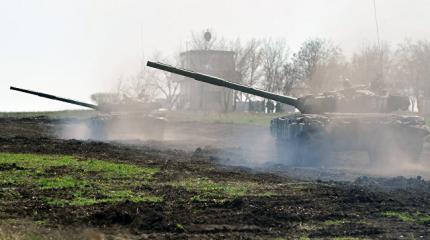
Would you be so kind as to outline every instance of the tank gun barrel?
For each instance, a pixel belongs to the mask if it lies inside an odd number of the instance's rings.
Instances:
[[[33,91],[25,89],[15,87],[11,86],[10,89],[11,90],[18,91],[34,95],[41,97],[59,101],[68,103],[72,104],[89,108],[96,110],[100,110],[100,108],[96,105],[78,101],[66,98],[64,98],[40,92]]]
[[[214,85],[228,88],[254,95],[286,104],[293,106],[302,111],[302,107],[300,101],[296,98],[277,94],[263,90],[258,89],[232,82],[216,77],[189,70],[174,67],[170,65],[156,62],[148,61],[147,66],[155,68],[180,75],[187,77],[192,78],[196,80]]]

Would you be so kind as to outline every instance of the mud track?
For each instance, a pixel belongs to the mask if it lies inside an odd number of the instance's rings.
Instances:
[[[51,206],[41,200],[45,197],[64,194],[62,192],[44,191],[37,191],[31,188],[17,188],[21,197],[13,201],[0,201],[0,219],[21,219],[46,222],[46,227],[71,233],[62,237],[71,239],[81,239],[81,229],[92,228],[109,239],[118,239],[120,235],[132,239],[273,239],[280,237],[287,239],[297,239],[301,237],[320,238],[349,237],[379,239],[396,239],[403,238],[430,239],[430,218],[414,219],[403,219],[391,213],[430,216],[430,196],[429,183],[421,179],[412,179],[409,186],[387,188],[383,187],[394,183],[387,180],[361,179],[355,182],[309,181],[298,180],[289,176],[253,170],[245,167],[233,167],[220,164],[218,148],[208,148],[203,146],[194,151],[184,148],[176,149],[177,143],[164,144],[151,142],[130,144],[112,142],[108,143],[57,139],[54,132],[57,121],[44,118],[32,119],[0,119],[0,151],[12,153],[33,153],[74,155],[80,159],[101,159],[107,161],[129,163],[160,168],[160,172],[155,177],[156,183],[175,182],[187,175],[208,178],[217,181],[231,181],[256,182],[270,188],[274,195],[247,195],[228,198],[222,201],[192,201],[193,192],[184,188],[157,184],[147,187],[146,191],[163,196],[163,202],[147,203],[122,202],[118,203],[102,203],[89,206]],[[8,186],[0,184],[0,199],[5,199],[5,190]],[[18,167],[13,165],[0,166],[0,172]],[[222,125],[217,125],[219,132],[226,131]],[[189,131],[196,124],[189,124]],[[67,168],[61,170],[67,173]],[[188,127],[182,124],[181,128]]]

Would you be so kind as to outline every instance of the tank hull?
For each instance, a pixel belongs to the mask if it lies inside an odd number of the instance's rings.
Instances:
[[[329,113],[325,114],[297,114],[278,118],[271,120],[271,133],[276,138],[279,160],[298,165],[318,165],[323,163],[333,157],[333,152],[354,151],[365,151],[368,153],[370,162],[374,163],[395,158],[405,158],[409,160],[416,161],[419,159],[425,139],[429,136],[429,130],[425,123],[424,119],[418,116],[382,114],[374,113],[369,114],[345,113]]]

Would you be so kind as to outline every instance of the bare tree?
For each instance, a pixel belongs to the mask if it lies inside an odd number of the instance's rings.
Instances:
[[[261,41],[254,39],[252,39],[242,46],[240,39],[238,39],[230,45],[232,45],[231,50],[235,52],[235,68],[239,76],[237,81],[248,86],[255,86],[262,75],[261,68],[262,64],[262,60]],[[241,96],[245,96],[245,101],[249,101],[249,94],[243,94],[239,92],[235,94],[237,97],[237,99],[243,100]]]
[[[128,87],[125,93],[126,97],[134,98],[144,102],[150,102],[154,100],[157,96],[156,89],[153,83],[153,76],[152,72],[148,71],[146,64],[146,59],[143,55],[141,62],[140,68],[137,74],[128,78]]]
[[[283,94],[288,95],[289,95],[297,83],[301,81],[302,79],[300,71],[292,62],[286,62],[283,69],[285,78],[284,81],[282,91]]]
[[[167,106],[169,110],[172,110],[175,106],[178,100],[179,96],[180,85],[174,75],[166,71],[152,70],[148,70],[150,73],[152,79],[151,83],[155,88],[166,100]],[[154,52],[152,59],[156,61],[167,62],[165,63],[171,62],[168,58],[164,57],[161,52]],[[177,63],[178,59],[177,57],[176,61]],[[173,64],[176,65],[178,64]]]
[[[304,81],[313,93],[316,93],[327,89],[329,84],[333,83],[331,78],[333,74],[330,70],[336,69],[343,58],[341,50],[325,40],[317,38],[314,39],[311,39],[304,42],[297,53],[293,54],[292,61],[292,66],[287,68],[288,72],[292,74],[291,78],[297,81]]]
[[[412,89],[414,95],[420,102],[420,96],[430,97],[430,48],[430,42],[426,40],[413,42],[409,40],[405,40],[399,47],[394,54],[392,72],[391,78],[394,78],[397,86]],[[421,105],[419,101],[417,105]]]
[[[275,92],[282,92],[284,76],[285,72],[283,68],[286,63],[288,54],[288,50],[284,40],[276,40],[268,39],[263,42],[262,49],[262,69],[264,80],[263,84],[263,88],[268,91]]]
[[[391,67],[391,54],[390,49],[388,44],[384,43],[381,45],[369,45],[362,48],[359,52],[354,54],[351,61],[350,66],[350,75],[352,83],[361,84],[371,84],[379,88],[383,87],[386,83]]]

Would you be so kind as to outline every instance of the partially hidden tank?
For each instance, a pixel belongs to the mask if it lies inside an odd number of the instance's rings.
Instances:
[[[90,117],[81,117],[68,119],[65,123],[61,130],[62,137],[69,138],[100,140],[126,140],[130,139],[159,140],[163,139],[166,120],[163,113],[159,111],[159,105],[154,103],[141,102],[130,98],[115,102],[104,102],[97,105],[57,96],[49,94],[10,86],[11,90],[17,91],[53,100],[59,101],[92,109],[97,111],[97,115]]]

